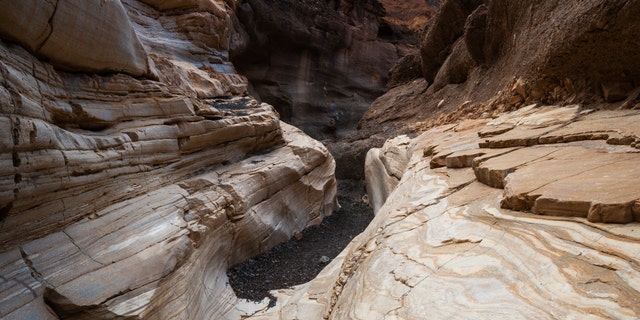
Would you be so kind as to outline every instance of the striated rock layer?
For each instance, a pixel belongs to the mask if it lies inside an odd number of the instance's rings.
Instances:
[[[638,123],[639,111],[590,112],[576,106],[562,108],[530,106],[492,120],[471,120],[434,128],[413,139],[402,136],[387,141],[383,148],[369,151],[367,163],[367,176],[370,199],[383,199],[372,224],[311,282],[291,289],[278,291],[277,306],[251,319],[543,319],[587,318],[592,319],[630,319],[640,317],[640,232],[638,221],[640,209],[640,134],[631,123]],[[628,222],[624,224],[608,224],[600,222]]]
[[[237,319],[267,305],[238,301],[226,280],[226,269],[289,238],[293,233],[318,222],[336,209],[335,162],[326,149],[297,129],[281,122],[275,108],[246,97],[247,80],[237,74],[228,58],[231,48],[244,45],[235,28],[235,1],[97,1],[30,1],[6,5],[0,14],[0,242],[0,319],[116,319]]]

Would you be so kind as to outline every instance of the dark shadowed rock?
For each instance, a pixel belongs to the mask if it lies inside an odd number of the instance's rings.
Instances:
[[[637,36],[640,32],[640,22],[633,17],[640,15],[640,2],[591,0],[578,3],[553,1],[523,2],[500,0],[485,1],[444,1],[422,40],[421,51],[423,74],[429,86],[426,91],[417,90],[417,97],[399,99],[396,93],[390,92],[365,113],[360,127],[381,127],[382,123],[401,125],[411,122],[424,122],[423,127],[455,121],[461,117],[472,118],[520,108],[533,103],[551,104],[566,103],[581,103],[594,108],[601,107],[614,108],[620,106],[631,108],[638,104],[634,91],[640,84],[640,41]],[[415,84],[409,82],[406,89],[397,89],[396,92],[416,91]]]
[[[392,21],[383,20],[385,13],[384,7],[376,0],[356,1],[352,0],[336,1],[312,0],[303,1],[245,0],[239,6],[239,19],[250,40],[244,51],[234,53],[232,60],[242,74],[246,75],[252,83],[256,95],[275,106],[283,119],[300,127],[312,136],[323,139],[341,137],[353,130],[370,103],[385,91],[389,70],[399,58],[410,52],[412,45],[412,35]]]
[[[487,5],[481,5],[468,16],[464,28],[464,40],[467,50],[473,59],[477,64],[481,64],[485,61],[484,50],[484,45],[486,34]]]
[[[433,82],[432,90],[437,91],[449,84],[459,84],[466,81],[472,68],[476,66],[476,63],[470,54],[466,46],[466,42],[460,37],[453,45],[451,49],[451,53],[444,62],[437,73]]]
[[[464,25],[468,15],[479,5],[484,1],[477,0],[469,0],[459,1],[449,0],[444,2],[437,15],[435,20],[426,33],[421,46],[421,51],[423,74],[425,78],[428,82],[432,83],[439,69],[450,54],[455,41],[464,33]]]
[[[422,73],[421,64],[422,61],[420,55],[417,53],[407,55],[402,58],[394,65],[390,71],[389,76],[389,80],[387,84],[387,87],[391,88],[408,82],[422,77]]]

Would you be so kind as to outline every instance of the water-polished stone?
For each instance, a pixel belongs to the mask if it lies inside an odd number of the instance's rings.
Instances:
[[[640,258],[640,229],[635,216],[640,196],[640,152],[629,145],[612,145],[608,138],[542,145],[519,144],[512,148],[481,148],[471,133],[487,132],[504,125],[493,119],[486,128],[471,127],[452,133],[451,127],[435,128],[411,140],[393,139],[375,154],[376,158],[397,157],[401,154],[383,151],[403,147],[400,163],[408,160],[406,169],[368,228],[351,242],[347,248],[312,281],[292,289],[274,292],[278,297],[277,305],[256,315],[250,319],[452,319],[556,319],[560,318],[627,319],[640,317],[640,272],[636,267]],[[584,121],[587,128],[594,128],[599,113],[577,114],[575,107],[531,107],[526,117],[537,121],[537,130],[518,129],[518,123],[512,126],[522,141],[539,140],[540,132],[547,131],[549,135],[574,134]],[[432,168],[433,157],[438,155],[440,141],[446,144],[456,138],[442,139],[445,132],[458,135],[457,145],[465,145],[461,138],[476,146],[449,153],[445,162],[451,166]],[[495,147],[510,145],[514,138],[505,132],[491,137]],[[608,132],[630,132],[606,119],[616,112],[607,112],[603,119],[610,125],[601,129]],[[573,114],[565,120],[569,130],[557,127],[558,115]],[[501,119],[523,118],[516,113],[504,115]],[[368,174],[388,174],[389,170],[371,170]],[[387,164],[399,160],[385,159]]]

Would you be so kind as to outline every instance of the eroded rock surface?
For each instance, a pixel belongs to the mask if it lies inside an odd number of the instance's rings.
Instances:
[[[414,24],[420,25],[426,22],[429,9],[423,1],[404,2],[386,1],[382,4],[377,0],[306,0],[302,1],[282,0],[242,0],[237,12],[244,34],[249,39],[247,47],[233,52],[232,59],[241,72],[249,78],[257,96],[277,107],[284,120],[301,128],[313,137],[319,139],[335,139],[355,130],[359,120],[372,101],[385,92],[389,70],[401,56],[416,51],[415,26],[413,31],[396,24],[411,19],[418,19]],[[392,14],[387,15],[383,6],[387,6]]]
[[[640,70],[637,63],[640,43],[636,40],[640,25],[633,17],[640,12],[640,3],[636,1],[614,1],[592,0],[576,3],[548,0],[529,3],[501,0],[442,1],[439,11],[423,34],[420,55],[404,58],[398,68],[413,75],[373,103],[358,126],[371,132],[379,132],[384,125],[398,127],[415,126],[417,121],[427,126],[455,123],[459,119],[495,116],[506,111],[512,111],[534,103],[557,105],[580,103],[585,106],[629,109],[640,108],[638,93]],[[418,78],[414,73],[420,67],[423,75]]]
[[[336,209],[335,163],[326,148],[297,129],[281,122],[275,108],[246,96],[247,83],[228,60],[229,50],[243,43],[237,32],[234,1],[57,1],[5,2],[0,17],[0,239],[0,319],[114,319],[237,319],[267,306],[238,300],[226,280],[226,269],[285,240],[308,225],[316,224]]]
[[[371,225],[311,282],[291,289],[278,291],[278,306],[251,319],[425,319],[490,319],[503,318],[536,319],[590,318],[597,319],[627,319],[640,317],[640,271],[637,266],[640,258],[640,236],[637,212],[640,195],[638,134],[623,124],[640,116],[638,111],[586,112],[579,107],[532,107],[491,120],[479,119],[434,128],[415,138],[400,137],[388,141],[382,149],[370,151],[368,164],[378,163],[367,173],[377,175],[368,186],[370,193],[385,194],[387,189],[394,189],[377,213]],[[604,137],[613,134],[625,136],[624,143]],[[389,179],[400,168],[404,168],[399,179]],[[502,147],[504,140],[514,147]],[[553,142],[541,137],[554,136]],[[516,141],[512,131],[519,133]]]

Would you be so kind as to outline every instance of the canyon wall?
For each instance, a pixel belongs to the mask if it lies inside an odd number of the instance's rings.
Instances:
[[[238,14],[244,35],[249,39],[247,47],[237,52],[232,51],[232,60],[242,74],[248,77],[253,87],[252,93],[275,106],[284,120],[301,128],[313,137],[319,139],[335,139],[355,130],[359,120],[372,101],[386,91],[389,70],[399,58],[416,49],[415,30],[425,23],[429,7],[422,1],[412,1],[412,11],[403,13],[395,19],[387,18],[383,5],[376,0],[357,1],[351,0],[308,0],[302,1],[280,0],[245,0],[239,5]],[[399,18],[417,20],[412,24],[414,31],[399,24]],[[398,4],[387,0],[386,6]],[[396,14],[400,9],[392,7]]]
[[[238,300],[226,280],[226,269],[289,238],[294,233],[319,222],[336,209],[335,163],[327,149],[295,128],[280,122],[276,109],[247,96],[247,82],[229,61],[229,52],[247,44],[237,28],[236,1],[200,0],[174,1],[99,0],[4,1],[0,24],[0,319],[66,319],[127,318],[235,319],[267,306]]]
[[[338,163],[347,163],[352,172],[364,163],[361,175],[366,175],[368,200],[377,215],[367,229],[353,240],[345,250],[309,283],[272,292],[279,298],[275,307],[254,315],[249,319],[550,319],[584,318],[595,319],[634,319],[640,317],[639,249],[640,197],[640,97],[638,22],[634,17],[640,10],[640,1],[582,1],[578,3],[549,0],[533,2],[454,0],[440,2],[440,10],[425,31],[419,53],[402,58],[393,70],[394,87],[374,102],[359,124],[359,130],[340,141]]]
[[[403,127],[406,122],[425,127],[456,121],[459,117],[474,118],[490,116],[534,103],[549,104],[566,104],[581,103],[589,107],[632,108],[639,102],[636,89],[640,82],[640,68],[638,64],[640,43],[635,35],[640,31],[640,25],[634,17],[640,12],[640,5],[635,1],[608,1],[594,0],[582,2],[578,4],[558,1],[546,1],[531,3],[492,0],[444,1],[438,13],[423,35],[420,53],[404,59],[395,69],[400,75],[411,70],[420,69],[375,102],[360,122],[360,128],[375,133],[383,126]]]
[[[363,165],[367,149],[381,146],[386,139],[404,133],[419,132],[433,126],[456,122],[460,119],[491,117],[535,103],[559,105],[579,103],[590,108],[639,108],[640,66],[636,63],[640,58],[640,43],[635,35],[640,31],[640,25],[634,17],[640,10],[640,5],[635,1],[613,1],[591,0],[577,4],[552,0],[533,3],[522,3],[492,0],[441,1],[439,10],[422,34],[419,52],[404,57],[391,69],[389,91],[374,101],[358,124],[358,131],[329,146],[339,165],[338,176],[364,179]]]
[[[424,31],[420,50],[401,59],[390,75],[390,90],[369,107],[356,132],[346,133],[370,100],[384,91],[386,65],[411,50],[377,1],[203,0],[32,0],[5,1],[0,19],[0,319],[222,319],[533,318],[638,318],[640,295],[639,242],[640,199],[639,62],[640,2],[591,0],[575,3],[550,0],[527,3],[499,0],[441,1],[439,13]],[[370,204],[377,213],[371,225],[311,282],[275,292],[276,305],[237,299],[227,281],[226,269],[283,241],[336,210],[335,160],[324,146],[280,119],[280,114],[321,137],[346,138],[330,146],[340,162],[342,177],[366,178]],[[237,62],[255,85],[239,74],[231,61]],[[250,97],[253,91],[279,108]]]

